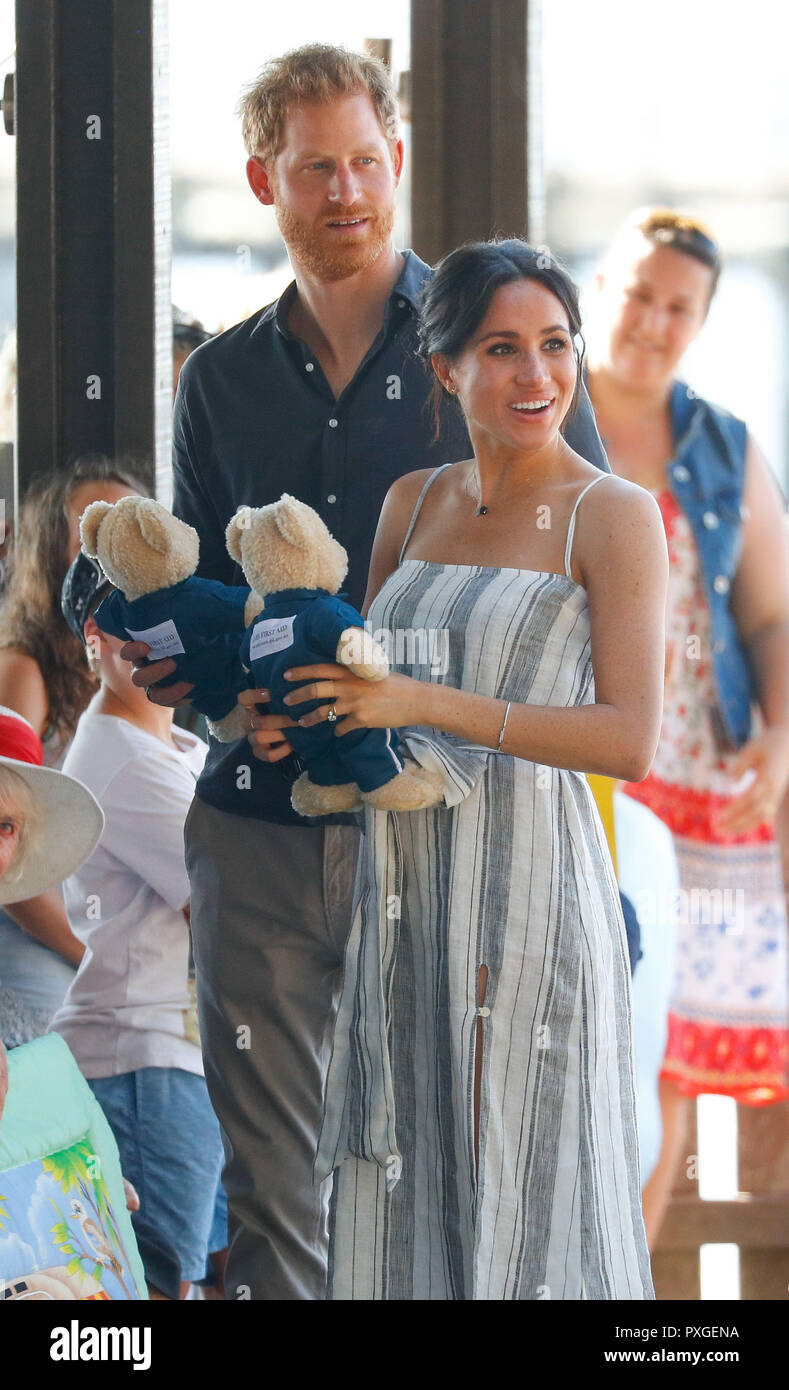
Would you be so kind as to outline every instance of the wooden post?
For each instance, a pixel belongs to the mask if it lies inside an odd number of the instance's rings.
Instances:
[[[169,478],[172,328],[169,294],[170,221],[166,134],[166,0],[17,0],[16,132],[17,166],[18,423],[17,471],[21,491],[39,472],[67,466],[72,458],[88,451],[133,455],[137,462]]]
[[[536,64],[529,65],[529,21],[537,0],[412,0],[411,103],[413,133],[412,174],[412,239],[415,250],[431,264],[463,241],[500,235],[528,235],[530,207],[534,202],[533,180],[540,167],[535,155],[536,133],[528,115],[536,109],[528,94],[536,81]]]

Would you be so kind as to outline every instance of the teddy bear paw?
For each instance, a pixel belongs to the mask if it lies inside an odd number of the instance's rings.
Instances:
[[[249,712],[242,706],[237,704],[228,714],[221,719],[216,721],[207,718],[206,722],[210,734],[223,743],[236,741],[246,736],[249,732]]]
[[[444,781],[438,774],[413,763],[407,762],[403,771],[382,786],[368,793],[362,793],[364,800],[380,810],[414,811],[440,805],[444,798]]]
[[[358,786],[354,783],[348,783],[325,786],[318,785],[312,782],[307,773],[303,773],[293,785],[291,792],[291,803],[295,811],[302,816],[317,816],[358,809],[362,804]]]

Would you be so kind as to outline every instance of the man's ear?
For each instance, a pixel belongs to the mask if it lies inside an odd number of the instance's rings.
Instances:
[[[392,145],[392,153],[395,179],[398,186],[402,176],[404,161],[404,144],[401,138]]]
[[[604,274],[602,270],[598,269],[594,275],[594,289],[598,292],[603,288],[604,280]]]
[[[260,157],[255,156],[249,158],[246,165],[246,174],[249,185],[255,197],[265,205],[273,205],[274,199],[269,173],[266,166]]]

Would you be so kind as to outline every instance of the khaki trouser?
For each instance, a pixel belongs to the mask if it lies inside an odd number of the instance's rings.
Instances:
[[[185,826],[186,860],[191,886],[191,919],[205,1075],[211,1100],[222,1127],[226,1161],[223,1176],[229,1204],[229,1253],[225,1279],[228,1298],[321,1300],[325,1297],[329,1182],[316,1186],[311,1173],[322,1116],[323,1093],[350,919],[359,830],[350,826],[280,826],[218,811],[195,798]]]

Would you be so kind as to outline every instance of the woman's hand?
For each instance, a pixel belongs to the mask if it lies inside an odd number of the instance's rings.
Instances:
[[[326,721],[329,709],[333,706],[337,715],[335,733],[338,737],[358,728],[401,728],[414,724],[431,722],[424,717],[426,697],[431,687],[427,684],[399,674],[392,674],[379,681],[368,681],[355,676],[340,664],[327,663],[318,665],[293,668],[283,674],[288,681],[309,681],[283,698],[283,704],[296,707],[293,714],[298,715],[298,705],[316,699],[324,701],[321,707],[297,720],[300,727],[306,728]]]
[[[249,742],[255,756],[262,761],[271,763],[279,761],[290,755],[294,751],[281,730],[296,727],[295,721],[286,716],[274,714],[268,715],[259,713],[255,707],[259,704],[266,704],[270,698],[270,691],[263,689],[241,691],[238,697],[238,703],[248,711]]]
[[[766,821],[773,822],[789,779],[789,730],[781,725],[768,728],[745,744],[731,766],[731,773],[738,780],[751,770],[756,775],[747,788],[733,799],[716,819],[716,829],[726,836],[746,834]]]

